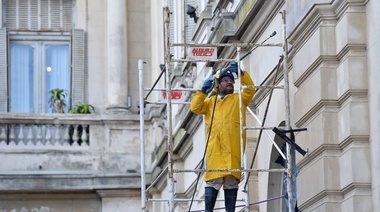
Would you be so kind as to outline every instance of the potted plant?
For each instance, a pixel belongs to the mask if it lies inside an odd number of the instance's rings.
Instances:
[[[79,114],[90,114],[95,112],[95,111],[94,107],[90,104],[86,103],[80,103],[76,105],[71,109],[69,111],[70,113]]]
[[[69,110],[69,113],[76,114],[90,114],[95,112],[95,111],[94,107],[90,104],[86,103],[79,103]],[[82,145],[83,141],[81,139],[83,132],[83,127],[81,124],[79,127],[78,125],[77,132],[78,144]],[[73,142],[74,126],[70,126],[69,130],[70,140],[70,144],[74,143]],[[89,126],[85,127],[85,131],[88,135],[89,133]],[[87,144],[89,144],[89,140],[86,140]]]
[[[50,90],[50,93],[49,104],[53,111],[53,112],[58,113],[64,113],[64,108],[66,107],[66,103],[65,98],[66,95],[64,90],[59,88],[55,88],[55,89]]]

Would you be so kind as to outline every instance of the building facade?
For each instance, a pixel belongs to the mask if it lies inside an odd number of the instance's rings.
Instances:
[[[379,90],[375,83],[379,76],[376,72],[376,58],[379,28],[374,22],[378,16],[375,11],[379,4],[373,1],[259,1],[202,1],[186,2],[196,9],[197,22],[195,28],[191,29],[192,43],[260,43],[265,40],[276,30],[277,34],[266,43],[282,43],[284,32],[288,41],[287,66],[289,73],[290,124],[292,128],[308,129],[295,133],[295,142],[307,152],[304,156],[296,152],[296,182],[293,188],[297,198],[296,207],[301,211],[375,211],[378,206],[379,188],[378,154],[379,146],[377,136],[379,105]],[[200,168],[206,137],[202,117],[187,113],[189,108],[172,107],[183,115],[173,117],[174,156],[175,160],[174,169],[192,170]],[[255,172],[248,178],[250,203],[265,202],[250,206],[250,211],[288,211],[284,174],[273,172]],[[256,85],[284,85],[284,64],[280,57],[283,53],[283,49],[276,47],[257,47],[241,64],[250,73]],[[276,89],[272,92],[267,89],[259,88],[250,106],[261,122],[265,120],[265,126],[272,127],[279,126],[286,118],[284,90]],[[259,169],[278,169],[283,167],[278,163],[279,154],[271,141],[276,139],[275,134],[271,131],[261,133],[257,130],[248,132],[247,157],[250,163],[257,148],[257,153],[253,167]],[[201,175],[199,184],[197,180],[198,175],[193,173],[174,173],[175,185],[175,211],[187,211],[190,204],[193,210],[203,209],[204,187]],[[153,200],[162,199],[168,200],[171,190],[167,177],[156,173],[168,172],[165,156],[154,163],[153,178],[156,178],[149,191]],[[196,63],[196,75],[190,62],[181,66],[185,75],[195,76],[193,88],[199,88],[211,72],[225,64],[217,62]],[[238,58],[237,48],[218,47],[218,59],[230,59]],[[169,211],[170,207],[167,202],[152,201],[150,208],[153,211]],[[238,201],[248,197],[242,192],[246,183],[242,182],[240,187]],[[174,33],[174,42],[187,43],[182,39]],[[251,116],[250,125],[260,126],[259,122]],[[173,58],[185,57],[174,50]],[[216,207],[224,208],[223,201],[219,201]],[[250,50],[243,48],[239,54],[242,55]],[[173,17],[178,9],[174,3]],[[244,205],[244,201],[239,201],[237,205]],[[219,194],[219,198],[223,200],[223,194]],[[175,76],[176,67],[175,63],[173,68]],[[285,13],[285,22],[281,14]],[[185,101],[191,101],[190,95]]]
[[[146,68],[151,69],[150,1],[128,1],[124,0],[108,1],[69,0],[17,1],[3,0],[1,4],[1,51],[0,55],[1,91],[1,130],[1,156],[4,160],[1,166],[0,211],[124,211],[128,208],[140,208],[140,162],[139,143],[140,139],[139,118],[137,106],[138,94],[138,81],[137,58],[147,61]],[[64,113],[52,113],[52,108],[49,103],[50,91],[57,88],[64,90],[66,107]],[[146,112],[146,138],[153,137],[151,121],[161,114],[153,114],[154,108]],[[91,114],[73,114],[68,111],[83,103],[94,107],[95,112]],[[153,145],[147,144],[147,151],[153,152]],[[152,78],[150,74],[145,76],[147,82]],[[151,157],[148,153],[147,166]]]
[[[182,1],[82,0],[2,0],[1,9],[0,50],[0,153],[2,160],[0,167],[0,211],[170,211],[171,188],[168,183],[168,138],[173,137],[173,169],[200,169],[205,141],[204,118],[190,113],[188,104],[173,104],[171,108],[166,106],[165,92],[156,91],[170,84],[174,88],[198,89],[211,72],[226,64],[222,62],[165,62],[166,38],[171,43],[261,43],[276,31],[276,35],[267,40],[267,44],[283,44],[283,35],[287,40],[287,64],[283,63],[284,50],[281,45],[250,48],[217,47],[217,57],[223,59],[234,59],[253,50],[240,64],[250,73],[256,85],[285,85],[283,70],[289,70],[290,127],[308,129],[295,133],[295,142],[308,152],[304,156],[296,152],[295,163],[297,167],[295,190],[298,210],[303,211],[374,211],[379,208],[380,190],[380,145],[379,136],[380,110],[379,67],[380,27],[375,21],[379,19],[380,2],[372,0],[326,0],[322,1],[270,0],[186,0]],[[237,205],[243,205],[247,196],[242,190],[246,179],[249,186],[249,203],[264,202],[250,206],[250,211],[287,211],[286,190],[283,172],[266,172],[246,174],[239,190]],[[248,125],[257,126],[264,120],[267,127],[279,126],[286,118],[284,89],[258,89],[249,107],[258,118],[247,118]],[[192,172],[174,173],[174,211],[200,210],[204,208],[203,198],[204,184],[202,175]],[[281,169],[281,165],[275,161],[280,156],[272,141],[277,139],[272,131],[249,130],[246,150],[247,164],[253,162],[254,169]],[[65,113],[53,113],[49,103],[50,91],[56,88],[64,90],[66,103]],[[140,111],[138,59],[144,60],[144,110]],[[172,59],[189,59],[188,47],[169,47]],[[96,110],[91,114],[73,114],[68,111],[83,103],[90,104]],[[146,200],[141,199],[141,165],[145,168]],[[190,102],[193,91],[182,91],[177,102]],[[145,142],[144,160],[146,164],[141,164],[140,140]],[[170,20],[165,19],[164,7],[170,10]],[[140,129],[142,111],[144,128]],[[223,201],[218,202],[216,207],[223,207]],[[171,23],[166,31],[166,20]],[[144,140],[139,134],[143,130]]]

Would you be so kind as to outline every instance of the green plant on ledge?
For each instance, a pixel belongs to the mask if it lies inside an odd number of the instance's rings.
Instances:
[[[65,98],[66,95],[64,90],[59,88],[55,88],[55,89],[50,90],[50,93],[49,104],[52,109],[53,112],[58,113],[64,113],[64,108],[66,107],[66,103]]]
[[[80,103],[76,105],[71,109],[70,108],[69,113],[78,114],[90,114],[95,112],[95,111],[94,107],[90,104],[86,103]]]
[[[79,103],[69,110],[69,113],[76,114],[90,114],[95,113],[95,109],[94,108],[91,104],[85,103]],[[81,124],[77,129],[77,133],[78,143],[79,145],[83,145],[83,142],[81,138],[83,133],[83,127]],[[73,142],[74,127],[72,124],[69,129],[70,140],[70,144],[74,143]],[[87,126],[85,130],[88,136],[89,134],[89,126]],[[89,139],[85,142],[89,145]]]

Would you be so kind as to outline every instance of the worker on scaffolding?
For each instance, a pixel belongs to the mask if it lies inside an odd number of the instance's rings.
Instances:
[[[205,116],[207,138],[206,145],[206,169],[226,169],[226,172],[206,172],[204,179],[206,183],[205,190],[205,212],[213,211],[219,190],[223,185],[225,200],[225,207],[227,212],[234,212],[235,210],[238,189],[241,178],[241,172],[232,172],[227,169],[241,169],[240,128],[239,94],[234,92],[234,87],[235,79],[233,73],[241,75],[241,85],[254,85],[249,73],[238,68],[238,64],[233,61],[227,68],[221,69],[212,77],[206,80],[203,84],[201,90],[197,90],[191,102],[190,109],[194,114],[204,114]],[[245,88],[242,92],[242,105],[243,125],[245,125],[246,119],[246,108],[252,99],[255,93],[255,88]],[[212,95],[208,98],[208,93],[212,91],[213,89],[217,95]],[[245,130],[243,133],[243,142],[245,147],[246,137]]]

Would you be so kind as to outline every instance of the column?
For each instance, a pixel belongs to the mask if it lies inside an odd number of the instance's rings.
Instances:
[[[128,112],[127,104],[128,86],[128,66],[127,43],[127,14],[126,0],[113,0],[111,1],[107,1],[107,68],[107,81],[108,85],[107,90],[107,113],[121,113]]]

